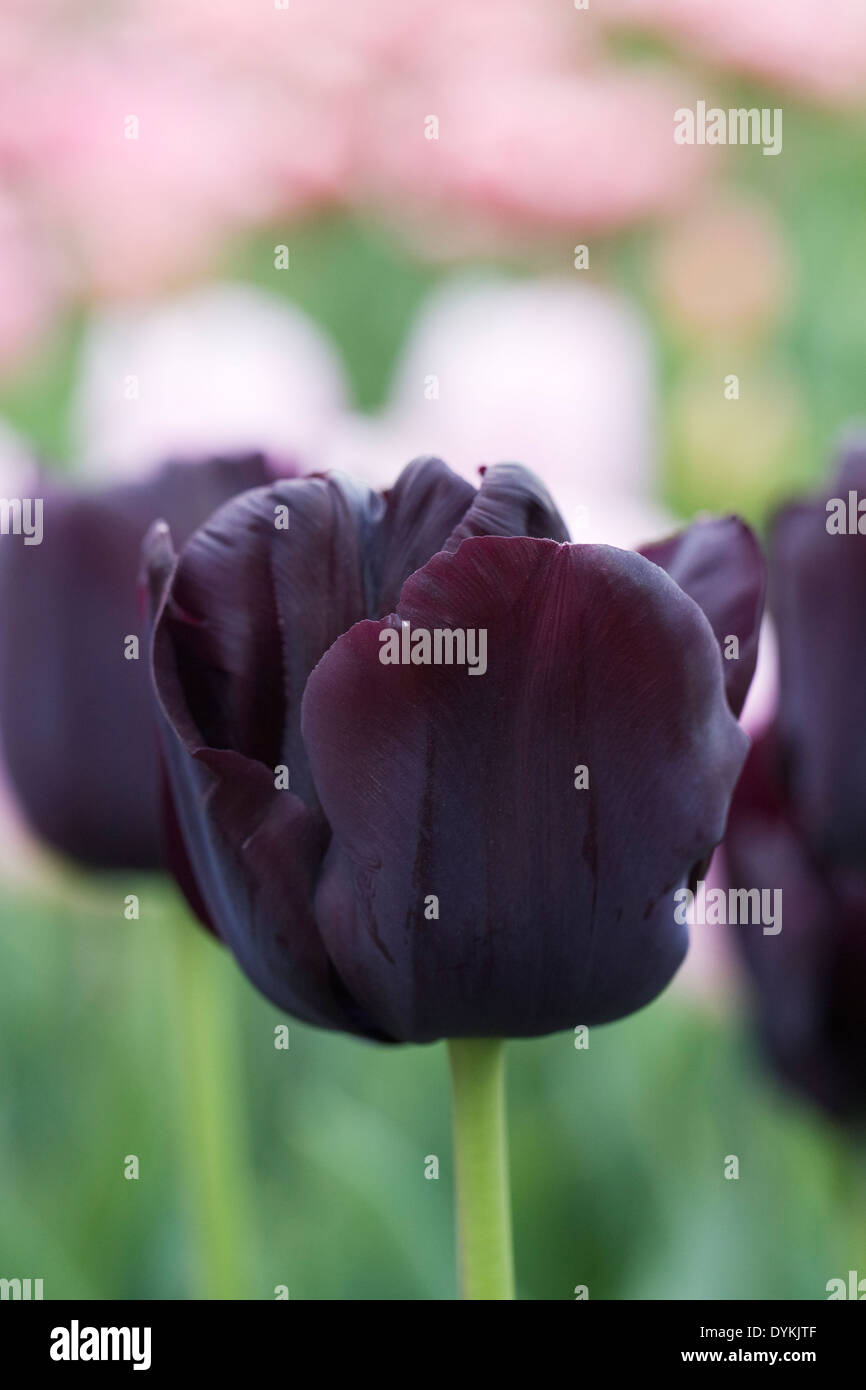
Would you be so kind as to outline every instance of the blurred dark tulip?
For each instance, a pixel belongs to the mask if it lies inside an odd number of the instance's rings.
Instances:
[[[775,721],[752,749],[733,801],[723,854],[732,887],[782,889],[782,932],[764,936],[760,926],[737,928],[737,938],[753,983],[757,1025],[769,1056],[788,1083],[840,1120],[866,1119],[866,742],[862,729],[866,704],[866,516],[862,535],[848,493],[866,499],[866,443],[848,446],[835,479],[824,497],[799,501],[780,510],[769,529],[769,596],[779,644],[779,697]],[[847,521],[855,519],[852,533],[828,531],[828,518],[838,510],[829,499],[839,499]]]
[[[146,641],[142,635],[140,660],[124,658],[124,637],[144,633],[138,582],[141,540],[153,521],[163,516],[183,538],[234,493],[269,481],[275,474],[260,455],[168,465],[145,480],[94,492],[75,491],[44,475],[33,480],[32,494],[43,499],[43,541],[28,547],[18,535],[0,536],[0,722],[5,760],[21,805],[35,832],[55,848],[90,866],[156,868],[164,863],[161,808],[162,791]]]
[[[764,571],[754,538],[733,518],[671,545],[659,558],[681,568],[683,589],[648,558],[606,546],[570,545],[560,516],[539,480],[516,464],[491,466],[477,492],[437,460],[417,460],[384,495],[335,475],[278,483],[233,500],[192,536],[176,560],[166,528],[155,528],[146,546],[154,608],[153,677],[165,720],[167,763],[190,876],[214,926],[255,984],[276,1003],[308,1022],[386,1040],[424,1042],[443,1037],[535,1035],[620,1017],[646,1004],[665,987],[686,953],[686,929],[675,924],[673,894],[719,840],[747,743],[725,699],[722,659],[712,626],[748,616],[734,705],[749,684]],[[405,621],[414,629],[487,629],[487,671],[473,678],[463,666],[381,663],[379,634]],[[576,765],[589,767],[589,790],[575,789]],[[289,531],[274,527],[281,506],[291,515]],[[276,787],[280,766],[289,768],[290,790]],[[438,898],[438,918],[424,916],[431,894]]]
[[[764,935],[759,925],[735,928],[752,981],[758,1030],[767,1055],[787,1083],[841,1121],[862,1121],[866,1115],[866,877],[857,870],[833,866],[817,857],[799,828],[796,810],[785,791],[782,754],[775,731],[770,731],[754,744],[734,796],[723,852],[732,886],[782,891],[783,925],[779,935]]]
[[[827,498],[841,498],[848,512],[849,491],[866,500],[866,441],[849,447],[826,497],[799,502],[780,511],[772,524],[769,545],[770,605],[778,631],[780,672],[778,735],[787,781],[800,825],[816,852],[829,861],[866,870],[866,738],[863,731],[866,708],[866,534],[831,534],[828,530]]]

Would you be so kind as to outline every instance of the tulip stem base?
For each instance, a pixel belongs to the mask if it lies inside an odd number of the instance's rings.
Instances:
[[[504,1041],[493,1039],[455,1039],[448,1042],[452,1083],[459,1275],[462,1298],[469,1300],[509,1300],[514,1298],[514,1281],[505,1107]]]
[[[179,1090],[179,1126],[183,1143],[187,1204],[194,1232],[196,1296],[207,1299],[232,1300],[247,1297],[245,1249],[249,1231],[250,1203],[245,1184],[245,1164],[241,1136],[246,1122],[238,1064],[238,1031],[231,975],[232,963],[199,925],[184,914],[173,922]]]

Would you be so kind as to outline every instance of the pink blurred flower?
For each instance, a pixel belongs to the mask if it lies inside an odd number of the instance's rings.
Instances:
[[[654,264],[655,289],[663,308],[679,327],[698,336],[730,339],[758,333],[773,323],[787,306],[793,278],[790,252],[784,234],[768,204],[742,194],[725,193],[705,200],[665,227],[660,238]]]
[[[57,24],[40,30],[34,15],[21,8],[6,13],[0,23],[0,90],[11,92],[16,75],[15,98],[0,99],[0,189],[6,182],[61,253],[84,296],[135,295],[207,272],[231,235],[331,198],[345,189],[349,169],[347,109],[339,116],[312,92],[299,95],[283,81],[251,71],[220,68],[204,49],[176,44],[146,6],[135,6],[97,16],[87,25],[59,4]]]
[[[0,370],[6,370],[31,354],[39,345],[52,324],[61,293],[62,273],[51,246],[43,241],[39,230],[28,217],[24,207],[0,188]]]
[[[795,88],[812,97],[833,102],[862,102],[866,77],[866,7],[861,0],[726,0],[722,5],[718,0],[605,0],[604,20],[633,25],[680,41],[686,48],[718,65],[734,67],[752,75]]]
[[[136,293],[207,268],[231,228],[252,224],[273,211],[268,143],[249,109],[223,106],[207,79],[189,63],[106,52],[97,55],[69,48],[43,59],[25,104],[25,115],[44,103],[56,116],[50,148],[31,170],[30,197],[48,224],[61,230],[68,257],[88,293],[103,295]],[[48,123],[37,109],[36,119]]]
[[[450,254],[455,244],[459,251],[530,238],[545,230],[573,235],[575,241],[680,207],[709,166],[698,149],[673,143],[672,114],[683,98],[683,87],[657,71],[593,67],[574,72],[514,72],[504,82],[500,74],[441,74],[422,88],[383,90],[364,144],[363,186],[399,220],[410,219],[428,254]]]
[[[262,5],[243,5],[234,0],[147,0],[147,13],[179,41],[220,57],[230,68],[269,69],[297,83],[334,85],[355,82],[374,83],[440,70],[539,68],[563,65],[574,52],[595,38],[595,26],[554,4],[527,5],[525,0],[416,0],[409,6],[402,0],[364,0],[363,4],[346,4],[341,0],[288,0],[283,9],[272,0]]]
[[[775,714],[779,692],[779,671],[778,646],[775,629],[771,619],[765,615],[762,625],[756,670],[741,716],[741,723],[751,738],[755,739],[767,729]]]
[[[671,140],[671,111],[684,94],[653,70],[604,61],[595,17],[552,5],[528,6],[521,0],[370,0],[361,7],[323,0],[244,6],[232,0],[137,0],[84,13],[72,0],[46,0],[39,13],[19,0],[9,0],[0,19],[0,104],[0,197],[11,197],[63,273],[65,288],[78,299],[139,295],[209,273],[232,237],[327,205],[361,205],[428,234],[425,249],[436,256],[458,241],[489,253],[495,246],[598,233],[678,206],[706,162]],[[424,139],[424,120],[431,113],[441,121],[438,142]],[[27,337],[15,307],[12,338]],[[30,284],[29,263],[15,276],[23,288]]]

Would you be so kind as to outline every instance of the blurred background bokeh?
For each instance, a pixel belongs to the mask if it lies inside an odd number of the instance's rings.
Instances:
[[[645,542],[700,510],[739,511],[760,528],[777,501],[824,481],[838,433],[866,412],[866,12],[859,0],[592,0],[587,10],[561,0],[255,0],[131,0],[108,7],[85,0],[5,0],[0,18],[0,493],[15,496],[34,459],[76,485],[134,477],[164,459],[259,447],[310,469],[345,467],[383,486],[411,456],[437,452],[471,478],[480,463],[517,458],[544,476],[578,539]],[[0,1276],[44,1277],[46,1297],[190,1298],[205,1288],[190,1206],[180,1056],[191,1040],[177,1020],[199,964],[238,1035],[242,1109],[233,1119],[239,1163],[250,1178],[242,1294],[263,1299],[285,1284],[292,1298],[451,1298],[455,1292],[447,1070],[443,1047],[383,1050],[291,1023],[288,1051],[273,1047],[278,1015],[207,938],[195,936],[179,979],[176,893],[158,877],[90,876],[36,845],[5,791],[0,859]],[[593,1298],[824,1298],[827,1279],[866,1269],[866,1171],[862,1147],[776,1083],[760,1062],[748,1023],[748,993],[722,928],[697,927],[691,961],[663,998],[635,1018],[594,1032],[587,1052],[568,1035],[510,1046],[509,1087],[519,1296],[566,1299],[583,1283]],[[700,99],[710,106],[783,109],[783,150],[675,145],[672,113]],[[126,1154],[140,1156],[140,1181],[122,1180]],[[126,894],[141,896],[141,920],[124,920]],[[739,1156],[740,1180],[724,1180],[725,1156]],[[424,1179],[426,1156],[439,1156],[439,1181]],[[772,690],[764,673],[750,717]]]

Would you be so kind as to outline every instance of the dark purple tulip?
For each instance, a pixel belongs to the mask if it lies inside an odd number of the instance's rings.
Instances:
[[[765,598],[764,568],[756,540],[749,528],[735,517],[697,521],[686,530],[668,539],[642,548],[641,553],[665,569],[676,582],[707,614],[721,650],[732,637],[737,639],[739,655],[724,662],[725,685],[729,703],[734,713],[740,715],[756,666],[761,617]]]
[[[866,1118],[866,757],[862,718],[866,703],[866,515],[860,517],[859,499],[866,499],[866,443],[847,448],[835,480],[823,497],[799,501],[782,509],[771,523],[769,552],[770,603],[779,643],[779,700],[774,724],[752,752],[734,800],[724,850],[732,886],[782,891],[783,929],[778,935],[764,935],[760,928],[742,928],[737,935],[755,987],[758,1026],[769,1054],[787,1081],[833,1115],[848,1120]]]
[[[721,657],[711,624],[732,609],[731,582],[742,593],[742,567],[750,568],[756,622],[764,571],[756,548],[731,521],[712,539],[718,582],[696,584],[707,614],[657,563],[611,547],[567,544],[566,529],[541,483],[517,464],[489,468],[477,493],[437,460],[418,460],[381,496],[337,475],[278,483],[233,500],[192,536],[176,561],[166,529],[156,528],[146,548],[155,610],[153,661],[174,801],[192,877],[211,921],[255,984],[279,1005],[307,1021],[380,1039],[422,1042],[444,1037],[534,1035],[619,1017],[645,1005],[665,987],[686,953],[686,930],[675,923],[673,895],[719,840],[747,742],[726,702]],[[382,654],[401,651],[405,622],[417,635],[456,632],[486,633],[486,665],[384,662]],[[274,526],[278,508],[289,509],[289,531]],[[280,766],[289,768],[290,790],[277,786]],[[589,788],[577,787],[581,765],[588,767]],[[750,629],[741,661],[753,661]],[[739,560],[732,574],[724,536]]]
[[[782,890],[783,924],[779,935],[765,935],[760,926],[737,926],[737,937],[752,980],[759,1032],[767,1055],[787,1083],[842,1121],[866,1119],[866,877],[857,870],[834,868],[816,858],[798,827],[797,811],[785,791],[781,753],[774,731],[768,732],[753,746],[734,796],[723,852],[731,885],[748,889]]]
[[[144,632],[137,588],[141,540],[154,519],[167,516],[179,536],[186,537],[214,509],[238,491],[266,482],[275,475],[260,455],[190,464],[169,464],[148,479],[95,492],[74,491],[45,475],[34,480],[33,491],[44,500],[42,544],[27,546],[19,535],[0,537],[0,718],[5,760],[22,806],[37,835],[61,851],[92,866],[150,868],[163,864],[159,762],[145,641],[138,661],[124,658],[124,637]]]
[[[827,497],[795,503],[780,512],[772,525],[769,544],[770,604],[778,631],[780,670],[778,732],[792,801],[799,821],[813,849],[827,860],[866,871],[866,738],[863,731],[866,708],[866,514],[863,518],[863,533],[839,534],[828,532]],[[866,445],[849,448],[828,497],[842,500],[848,522],[850,491],[866,500]]]

